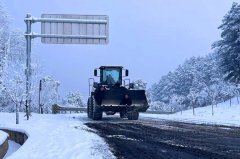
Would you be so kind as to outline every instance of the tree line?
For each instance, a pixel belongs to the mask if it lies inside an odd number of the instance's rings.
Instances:
[[[220,102],[226,101],[234,96],[238,97],[240,89],[239,85],[240,77],[240,5],[234,2],[230,10],[223,18],[222,23],[219,27],[221,30],[221,39],[212,44],[213,52],[203,57],[193,57],[187,60],[182,64],[178,66],[175,70],[170,72],[161,78],[158,83],[153,84],[149,90],[150,97],[151,109],[156,110],[177,111],[209,105],[216,105]]]

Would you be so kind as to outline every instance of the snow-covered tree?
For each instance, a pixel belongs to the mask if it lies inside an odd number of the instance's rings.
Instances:
[[[79,107],[86,107],[86,105],[82,95],[78,92],[69,92],[66,97],[65,102],[66,100],[66,105],[70,106]]]
[[[9,23],[9,18],[8,13],[7,13],[3,4],[1,0],[0,3],[0,103],[6,102],[6,99],[4,97],[5,93],[3,92],[4,88],[3,83],[3,78],[4,68],[6,61],[6,55],[7,47],[6,47],[8,42],[9,36],[9,30],[10,32]],[[2,105],[1,103],[0,107]]]
[[[234,2],[231,9],[230,10],[224,17],[222,21],[222,25],[218,28],[222,30],[221,37],[222,39],[214,43],[213,46],[216,50],[218,53],[219,65],[224,74],[226,79],[236,84],[240,82],[240,57],[239,59],[240,53],[240,6],[239,4]]]
[[[184,98],[183,96],[174,94],[174,95],[171,96],[170,103],[169,102],[171,112],[181,111],[182,110],[186,108],[184,108],[185,104],[184,106],[183,101],[185,100],[185,96]]]
[[[193,57],[187,60],[175,70],[170,72],[165,76],[162,77],[158,83],[153,85],[149,90],[151,97],[152,102],[157,102],[157,101],[166,103],[170,108],[176,110],[183,110],[189,108],[189,107],[194,108],[203,106],[211,104],[216,104],[231,97],[232,97],[230,91],[227,91],[227,86],[230,85],[234,86],[223,79],[223,73],[219,70],[218,63],[216,54],[215,52],[203,57]],[[178,105],[173,98],[180,96],[182,101],[182,105]],[[176,105],[179,108],[175,108]]]
[[[2,90],[1,92],[5,99],[5,102],[1,100],[2,108],[1,112],[2,111],[12,112],[15,111],[17,116],[16,121],[17,125],[19,123],[18,116],[18,112],[23,108],[21,107],[24,103],[25,98],[26,100],[25,87],[25,64],[24,66],[25,43],[23,33],[17,30],[15,31],[16,30],[9,32],[9,39],[8,41],[5,45],[5,50],[4,61],[2,69],[1,86]],[[14,108],[13,104],[14,106],[15,104],[15,110]],[[7,100],[7,104],[5,103]]]
[[[13,103],[15,104],[15,110],[12,104],[8,103],[9,104],[5,106],[7,107],[3,107],[4,111],[11,112],[16,112],[16,124],[19,124],[19,114],[18,114],[20,109],[23,104],[23,103],[26,98],[26,94],[24,93],[25,87],[25,78],[23,78],[21,73],[17,71],[19,71],[20,70],[15,70],[13,74],[13,72],[9,73],[3,77],[6,77],[5,81],[4,79],[4,83],[5,89],[3,90],[7,93],[5,94],[8,95]]]
[[[150,107],[149,110],[153,111],[157,111],[170,112],[171,111],[169,107],[166,103],[158,101],[153,101],[155,102],[151,102],[149,103]]]
[[[2,1],[0,1],[0,50],[1,54],[4,54],[5,46],[7,45],[5,45],[9,39],[10,27],[10,23],[9,19],[10,19],[7,11],[6,10]]]
[[[17,125],[19,122],[18,118],[18,114],[20,107],[23,103],[24,97],[24,93],[21,92],[23,80],[19,72],[17,72],[18,68],[11,65],[9,61],[9,55],[12,55],[14,50],[17,53],[21,52],[22,41],[19,33],[15,31],[10,29],[9,15],[5,9],[4,5],[1,0],[0,3],[0,97],[1,95],[0,102],[0,111],[16,111],[16,121]],[[14,64],[15,66],[19,64],[18,61]],[[13,72],[11,75],[9,72],[8,71],[12,70]],[[19,42],[15,45],[14,42],[18,42],[17,41]],[[23,37],[23,34],[20,35]],[[15,104],[10,104],[13,103]]]
[[[51,113],[52,111],[52,105],[58,103],[59,96],[58,92],[58,88],[60,84],[60,82],[55,80],[51,77],[49,76],[47,76],[43,78],[42,77],[41,81],[40,95],[40,104],[39,102],[40,108],[42,113]],[[39,109],[38,107],[37,110]]]
[[[140,79],[136,80],[132,83],[134,83],[134,89],[142,90],[146,90],[147,84],[147,83]]]
[[[9,112],[20,110],[20,111],[24,111],[24,107],[20,107],[16,110],[15,107],[16,105],[21,106],[25,105],[25,99],[27,96],[31,96],[31,102],[33,111],[37,101],[32,98],[35,94],[34,91],[36,91],[36,82],[35,82],[38,77],[38,65],[32,57],[32,79],[31,83],[32,87],[30,91],[30,94],[26,95],[25,93],[26,87],[26,78],[25,74],[26,64],[26,46],[25,41],[24,32],[17,29],[11,27],[11,23],[9,22],[9,18],[8,14],[3,5],[2,1],[0,1],[0,111],[7,111]]]

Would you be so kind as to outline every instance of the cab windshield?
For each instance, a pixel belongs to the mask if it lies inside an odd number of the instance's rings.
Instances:
[[[112,68],[105,68],[103,71],[103,84],[112,85],[113,85],[120,82],[119,79],[120,81],[120,69]]]

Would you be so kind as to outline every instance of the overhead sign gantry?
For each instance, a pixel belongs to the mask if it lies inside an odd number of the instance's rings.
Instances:
[[[31,86],[31,40],[37,37],[41,37],[42,43],[51,44],[107,44],[109,40],[109,20],[108,16],[104,15],[85,15],[63,14],[42,14],[41,18],[37,18],[30,15],[32,14],[27,14],[24,20],[26,24],[26,31],[25,35],[26,39],[26,51],[27,55],[26,68],[26,115],[29,120],[29,114],[30,98],[29,94]],[[41,22],[41,34],[36,33],[32,32],[32,24],[37,22]]]

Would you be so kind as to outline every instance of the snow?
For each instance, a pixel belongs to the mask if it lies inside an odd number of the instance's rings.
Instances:
[[[10,156],[10,155],[18,150],[21,146],[21,145],[13,141],[9,140],[8,141],[9,147],[7,152],[3,159],[5,159]]]
[[[214,115],[212,115],[212,106],[201,107],[199,108],[195,108],[195,115],[193,115],[193,111],[192,109],[181,112],[183,113],[179,112],[174,114],[167,114],[169,115],[163,114],[146,114],[140,113],[140,117],[155,119],[163,119],[177,121],[192,123],[214,124],[220,125],[233,126],[240,126],[240,104],[238,104],[237,99],[238,98],[233,98],[231,108],[230,105],[230,101],[228,101],[221,103],[216,106],[214,105],[213,109],[214,111]]]
[[[56,115],[48,114],[32,114],[30,120],[26,120],[23,113],[20,113],[20,124],[16,125],[15,122],[15,113],[0,113],[0,129],[6,129],[15,130],[26,133],[29,137],[25,143],[21,146],[10,142],[10,149],[7,155],[9,159],[22,159],[29,158],[34,159],[43,158],[48,159],[52,158],[63,159],[67,158],[70,159],[81,159],[85,158],[89,159],[104,158],[115,158],[109,149],[108,145],[104,141],[104,140],[94,133],[94,131],[83,124],[89,121],[86,114],[60,114]],[[193,123],[215,124],[233,126],[240,126],[240,104],[237,103],[237,99],[235,97],[232,101],[232,106],[229,105],[229,101],[218,104],[218,107],[214,106],[214,114],[212,117],[212,107],[208,106],[195,109],[195,115],[193,115],[192,109],[168,115],[164,114],[147,114],[141,113],[140,118],[155,120],[159,120],[163,119],[170,120]],[[0,132],[0,142],[6,139],[7,134],[1,131]],[[127,140],[135,140],[124,136],[109,136],[107,137],[123,138]]]
[[[8,134],[0,130],[0,145],[2,145],[6,140],[8,136]]]
[[[125,140],[138,141],[143,141],[141,140],[140,140],[132,138],[127,137],[124,135],[107,135],[107,137],[112,138],[117,138]]]
[[[48,114],[44,114],[42,115],[33,113],[29,121],[25,119],[24,114],[20,113],[20,124],[16,125],[15,122],[15,113],[0,113],[0,128],[7,128],[12,130],[16,130],[24,132],[28,135],[28,139],[26,141],[18,150],[8,157],[8,159],[23,159],[27,158],[36,159],[41,159],[43,158],[48,159],[52,158],[63,159],[81,159],[85,158],[89,159],[104,158],[115,158],[102,138],[97,135],[90,129],[83,124],[88,121],[86,114],[60,114],[56,115]]]

